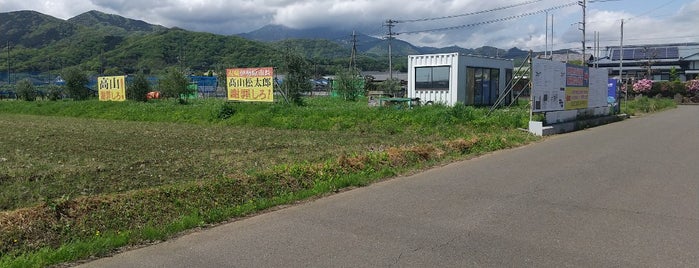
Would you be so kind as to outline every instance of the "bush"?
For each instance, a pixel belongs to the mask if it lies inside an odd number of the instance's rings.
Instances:
[[[677,94],[684,95],[686,94],[685,87],[681,82],[677,81],[662,81],[653,83],[651,89],[647,95],[653,96],[660,95],[663,97],[672,97]]]
[[[381,91],[387,92],[395,97],[404,97],[402,96],[396,96],[397,94],[400,90],[401,89],[399,80],[394,79],[392,80],[387,80],[380,84],[379,87]]]
[[[653,81],[648,79],[643,79],[639,80],[633,84],[633,91],[636,93],[646,94],[650,93],[653,85]]]
[[[61,86],[55,85],[50,85],[48,88],[47,92],[47,96],[49,99],[50,100],[55,101],[63,98],[63,89]]]
[[[217,118],[222,119],[227,119],[234,115],[236,111],[235,107],[234,107],[233,103],[229,102],[225,102],[221,107],[218,113]]]
[[[16,90],[18,98],[27,101],[35,101],[37,97],[37,91],[34,86],[32,82],[27,78],[20,80],[17,84],[17,90]]]
[[[685,85],[685,89],[688,94],[692,94],[693,95],[698,93],[699,91],[699,80],[698,80],[694,79],[696,80],[691,80],[686,82]]]

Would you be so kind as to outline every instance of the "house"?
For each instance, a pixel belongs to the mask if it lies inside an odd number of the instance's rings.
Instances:
[[[671,72],[674,72],[681,81],[696,79],[699,72],[699,43],[685,43],[681,44],[665,44],[643,45],[635,45],[623,46],[623,49],[618,46],[605,47],[605,56],[598,59],[595,63],[601,68],[608,68],[610,76],[619,77],[620,69],[623,78],[626,79],[636,80],[646,78],[653,80],[670,80]]]

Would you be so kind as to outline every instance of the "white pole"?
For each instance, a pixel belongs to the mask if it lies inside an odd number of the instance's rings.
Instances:
[[[548,15],[548,11],[545,12],[546,16],[546,21],[545,38],[545,51],[544,58],[547,58],[548,48],[548,20],[549,16]]]
[[[551,55],[553,54],[554,48],[554,14],[551,14]]]

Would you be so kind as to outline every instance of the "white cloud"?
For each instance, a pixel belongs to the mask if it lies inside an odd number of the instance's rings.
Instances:
[[[240,0],[236,1],[214,0],[149,0],[58,0],[40,1],[0,0],[0,12],[29,9],[65,19],[93,9],[168,27],[173,27],[224,34],[233,34],[252,31],[269,24],[279,24],[294,28],[336,28],[350,31],[355,29],[363,33],[376,36],[386,35],[387,29],[381,25],[388,19],[408,19],[431,18],[461,14],[518,4],[526,1],[496,0],[485,1],[475,0],[434,0],[420,1],[390,0]],[[603,41],[610,45],[618,44],[620,18],[627,18],[625,38],[636,39],[640,42],[655,42],[696,41],[699,34],[699,0],[680,0],[663,8],[661,17],[656,10],[647,11],[655,4],[633,0],[621,0],[589,5],[587,17],[588,42],[592,41],[593,31],[599,31]],[[526,49],[542,50],[545,44],[545,15],[541,13],[527,17],[445,31],[398,35],[399,39],[409,41],[419,46],[449,46],[456,45],[472,48],[487,45],[505,48],[515,46]],[[407,32],[481,23],[535,11],[567,3],[559,0],[542,0],[535,3],[482,14],[458,17],[449,19],[397,24],[393,31],[398,32]],[[576,22],[581,21],[581,8],[575,5],[551,11],[555,15],[554,41],[556,48],[579,47],[582,38]],[[680,36],[695,36],[692,38],[676,38]]]

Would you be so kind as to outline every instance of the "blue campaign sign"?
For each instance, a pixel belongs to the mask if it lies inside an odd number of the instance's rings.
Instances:
[[[608,79],[608,97],[607,99],[609,104],[615,103],[616,102],[617,94],[617,89],[618,81],[615,79]]]

